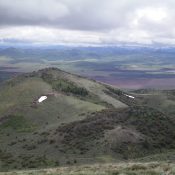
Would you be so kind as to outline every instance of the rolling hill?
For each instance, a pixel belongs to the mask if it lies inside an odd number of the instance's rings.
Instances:
[[[149,100],[149,96],[139,92],[126,92],[108,85],[104,84],[79,76],[65,72],[55,68],[49,68],[21,75],[7,81],[0,86],[0,170],[21,169],[31,168],[50,167],[67,165],[92,164],[90,163],[110,162],[134,160],[140,160],[153,155],[160,155],[175,150],[175,134],[174,121],[169,113],[158,110],[159,106],[150,105]],[[44,101],[39,102],[40,97],[47,97]]]

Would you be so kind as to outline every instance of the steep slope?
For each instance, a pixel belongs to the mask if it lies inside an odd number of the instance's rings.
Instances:
[[[142,99],[133,97],[130,93],[78,76],[70,74],[54,68],[40,70],[40,71],[22,75],[15,78],[4,83],[0,88],[0,170],[45,167],[64,165],[100,162],[109,162],[119,160],[125,160],[143,157],[152,154],[163,153],[175,149],[175,134],[174,123],[171,118],[153,108],[142,105]],[[41,102],[37,100],[43,96],[48,98]]]

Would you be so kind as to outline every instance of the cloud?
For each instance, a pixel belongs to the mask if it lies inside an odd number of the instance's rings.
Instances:
[[[103,37],[104,34],[98,32],[78,31],[72,30],[74,31],[62,29],[51,28],[28,26],[21,26],[19,27],[11,27],[0,29],[0,37],[2,41],[9,41],[13,38],[14,41],[28,41],[36,43],[45,43],[52,44],[56,43],[67,44],[99,44],[101,43],[100,38]]]
[[[24,0],[1,0],[0,3],[0,24],[3,25],[35,25],[50,24],[54,22],[60,18],[68,14],[68,10],[66,6],[58,1],[54,0]]]
[[[175,0],[168,0],[164,1],[160,0],[124,0],[120,1],[114,0],[0,0],[0,39],[19,39],[30,40],[34,42],[49,42],[84,43],[111,44],[109,43],[126,42],[149,43],[155,42],[174,43],[175,37],[175,23],[174,25],[175,13],[174,8],[175,4]]]
[[[118,27],[122,25],[126,25],[128,21],[128,17],[138,8],[144,6],[144,2],[140,3],[140,0],[134,0],[132,1],[128,0],[124,0],[121,2],[111,0],[54,0],[0,0],[0,25],[40,25],[53,26],[60,27],[68,29],[89,30],[99,30],[112,29]]]

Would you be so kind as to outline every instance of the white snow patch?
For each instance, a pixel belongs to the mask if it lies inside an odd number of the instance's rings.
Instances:
[[[129,95],[126,94],[124,95],[130,98],[134,99],[136,97]]]
[[[39,104],[40,103],[47,99],[47,96],[41,96],[38,100]]]

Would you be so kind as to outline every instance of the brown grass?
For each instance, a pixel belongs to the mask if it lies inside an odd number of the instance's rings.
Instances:
[[[89,165],[75,166],[65,167],[53,168],[37,170],[29,170],[19,171],[5,172],[1,172],[0,175],[158,175],[162,174],[171,175],[175,175],[175,164],[171,163],[165,163],[161,162],[161,163],[156,162],[152,162],[150,163],[131,163],[101,164]]]

